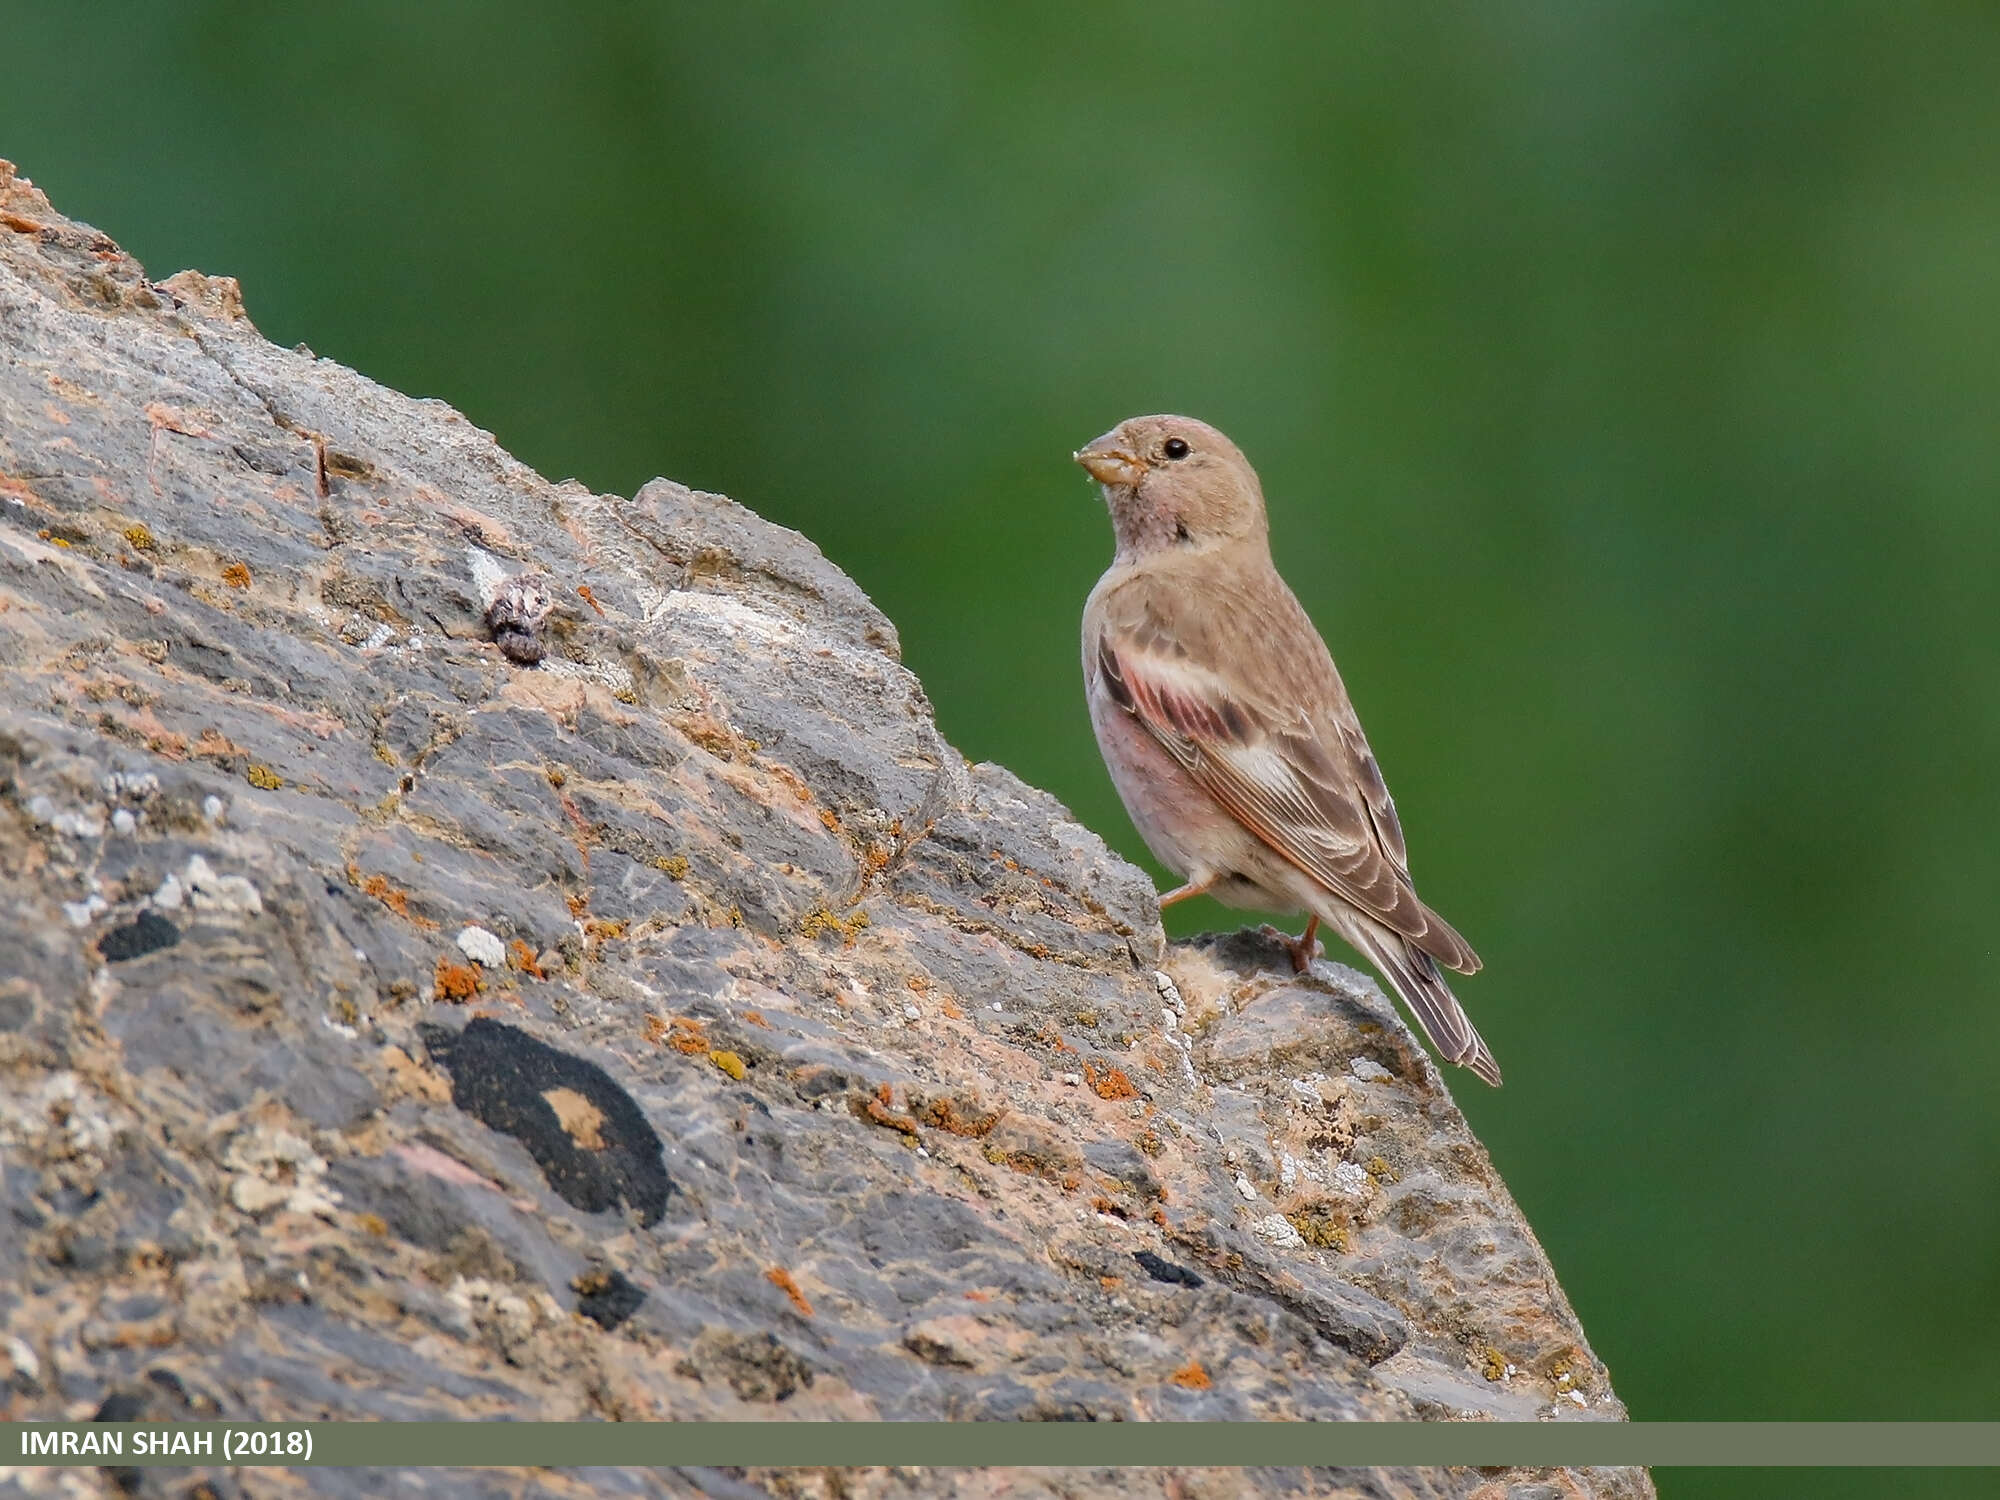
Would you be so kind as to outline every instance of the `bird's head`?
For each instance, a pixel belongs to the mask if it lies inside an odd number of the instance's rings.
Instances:
[[[1179,548],[1202,548],[1249,539],[1262,541],[1267,533],[1264,502],[1256,474],[1238,448],[1217,429],[1194,419],[1169,414],[1130,418],[1072,455],[1100,486],[1113,521],[1120,555],[1141,556]]]

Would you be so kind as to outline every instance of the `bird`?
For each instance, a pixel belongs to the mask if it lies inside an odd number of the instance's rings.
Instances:
[[[1326,643],[1273,562],[1264,496],[1256,472],[1235,444],[1207,423],[1180,415],[1129,418],[1072,454],[1103,492],[1115,534],[1114,560],[1089,595],[1082,621],[1082,662],[1091,724],[1112,781],[1146,846],[1184,883],[1158,897],[1161,908],[1204,894],[1234,907],[1308,915],[1303,936],[1285,940],[1296,971],[1309,969],[1322,923],[1364,955],[1402,998],[1440,1053],[1495,1087],[1502,1082],[1498,1062],[1442,978],[1441,968],[1469,975],[1482,966],[1470,943],[1416,895],[1397,811]]]

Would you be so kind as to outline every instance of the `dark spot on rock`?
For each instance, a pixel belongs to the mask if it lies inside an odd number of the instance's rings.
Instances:
[[[447,1027],[427,1023],[418,1028],[432,1061],[452,1075],[454,1104],[490,1127],[519,1139],[535,1159],[551,1189],[572,1206],[593,1214],[623,1203],[637,1210],[644,1225],[659,1221],[674,1186],[663,1165],[663,1145],[636,1103],[601,1067],[558,1050],[513,1027],[482,1016],[454,1035]]]
[[[1133,1257],[1152,1280],[1165,1283],[1185,1285],[1191,1288],[1200,1288],[1204,1283],[1204,1279],[1192,1270],[1177,1264],[1149,1251],[1136,1251]]]
[[[147,1404],[145,1394],[126,1391],[114,1391],[104,1399],[90,1421],[123,1423],[136,1421]]]
[[[124,962],[175,945],[180,940],[181,932],[172,922],[155,912],[146,911],[130,922],[105,934],[99,942],[99,952],[110,963]]]
[[[73,1225],[64,1224],[59,1229],[48,1257],[54,1265],[90,1274],[100,1271],[112,1263],[113,1247],[103,1235],[78,1229]]]
[[[597,1270],[578,1278],[571,1284],[578,1293],[577,1311],[608,1331],[615,1329],[631,1317],[645,1300],[645,1292],[616,1270]]]
[[[814,1373],[797,1354],[770,1333],[748,1334],[709,1327],[695,1341],[688,1355],[676,1365],[676,1372],[698,1380],[718,1377],[726,1381],[739,1399],[746,1401],[783,1401],[803,1386],[811,1386]]]

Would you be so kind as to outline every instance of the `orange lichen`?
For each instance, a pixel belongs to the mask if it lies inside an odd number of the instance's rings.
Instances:
[[[1109,1067],[1102,1073],[1098,1072],[1090,1062],[1086,1061],[1083,1069],[1086,1082],[1099,1097],[1108,1100],[1118,1100],[1136,1098],[1139,1092],[1124,1072],[1116,1067]]]
[[[223,582],[230,587],[237,589],[248,589],[252,582],[252,576],[247,566],[239,560],[230,563],[223,568],[220,575]]]
[[[409,910],[409,893],[396,887],[385,877],[379,874],[364,875],[357,864],[350,862],[345,871],[350,883],[397,915],[426,930],[436,928],[436,923]]]
[[[770,1023],[759,1011],[751,1009],[743,1011],[740,1018],[746,1023],[764,1029],[771,1029]]]
[[[919,1134],[918,1122],[909,1115],[896,1113],[892,1108],[893,1092],[889,1083],[882,1083],[874,1094],[855,1097],[851,1104],[854,1113],[876,1125],[897,1131],[914,1140]]]
[[[986,1136],[995,1128],[1001,1117],[1000,1112],[984,1113],[969,1116],[960,1112],[959,1101],[948,1097],[929,1100],[923,1107],[922,1114],[925,1123],[959,1136],[977,1139]]]
[[[199,732],[191,750],[196,756],[224,763],[236,756],[245,754],[245,750],[213,726],[204,726]],[[161,660],[162,656],[152,656],[152,660]]]
[[[524,941],[518,938],[511,941],[507,949],[509,967],[538,980],[547,978],[533,949]]]
[[[790,1272],[784,1268],[774,1266],[767,1270],[766,1278],[786,1293],[798,1311],[807,1318],[814,1317],[814,1310]]]
[[[606,612],[594,595],[588,584],[578,585],[577,593],[600,617],[605,616]]]
[[[484,987],[480,967],[476,964],[460,964],[442,955],[437,961],[434,973],[434,981],[438,999],[459,1002],[471,999]]]
[[[650,1042],[661,1043],[686,1055],[706,1055],[713,1049],[702,1022],[690,1017],[674,1017],[666,1021],[656,1015],[648,1014],[645,1021],[645,1035]]]
[[[621,919],[591,918],[584,922],[584,931],[586,936],[602,940],[620,939],[626,935],[628,923]]]
[[[722,760],[740,762],[762,747],[758,741],[745,737],[726,724],[705,713],[694,713],[678,719],[675,726],[695,745]],[[805,800],[811,800],[809,791]]]
[[[1212,1380],[1199,1361],[1191,1359],[1188,1364],[1173,1372],[1169,1378],[1170,1383],[1191,1390],[1205,1390],[1211,1388]]]

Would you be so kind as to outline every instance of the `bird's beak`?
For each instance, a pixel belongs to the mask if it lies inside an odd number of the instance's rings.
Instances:
[[[1137,457],[1116,445],[1108,435],[1091,443],[1073,454],[1073,459],[1090,474],[1092,478],[1105,485],[1135,485],[1146,471],[1147,466]]]

